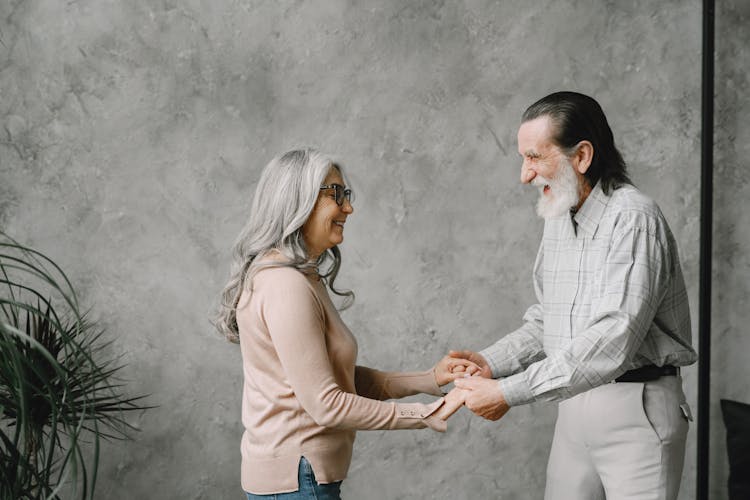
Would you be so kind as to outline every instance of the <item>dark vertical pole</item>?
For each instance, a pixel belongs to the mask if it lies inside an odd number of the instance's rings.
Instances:
[[[699,300],[699,333],[697,444],[697,475],[696,496],[697,500],[708,500],[709,494],[710,372],[711,350],[711,301],[712,249],[713,150],[714,46],[715,4],[713,0],[703,0],[702,72],[702,118],[701,141],[701,190]]]

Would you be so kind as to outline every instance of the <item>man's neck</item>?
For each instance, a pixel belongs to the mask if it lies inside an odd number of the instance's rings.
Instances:
[[[583,179],[580,187],[581,191],[581,196],[580,194],[579,203],[570,210],[575,213],[579,210],[586,200],[590,194],[592,190],[592,188],[588,182],[584,179]]]

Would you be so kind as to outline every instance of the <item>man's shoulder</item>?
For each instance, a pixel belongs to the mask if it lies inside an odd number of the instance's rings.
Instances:
[[[617,225],[627,224],[644,228],[653,231],[659,226],[666,223],[663,215],[658,205],[655,200],[632,185],[625,185],[613,191],[610,195],[610,201],[607,207],[607,213],[610,219]]]
[[[610,196],[610,205],[621,210],[632,210],[648,212],[659,212],[659,207],[655,200],[634,186],[626,184],[613,191]]]

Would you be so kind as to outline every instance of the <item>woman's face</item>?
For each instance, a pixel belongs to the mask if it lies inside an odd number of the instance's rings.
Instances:
[[[336,204],[334,188],[320,190],[319,196],[315,206],[308,219],[302,227],[302,235],[311,258],[315,259],[328,249],[343,242],[344,225],[348,216],[354,212],[349,200],[344,196],[342,205]],[[330,185],[339,184],[341,191],[345,187],[343,179],[338,169],[334,167],[329,172],[322,185]]]

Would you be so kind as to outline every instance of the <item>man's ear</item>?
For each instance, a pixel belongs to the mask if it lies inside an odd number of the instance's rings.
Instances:
[[[582,175],[586,173],[592,162],[594,153],[593,145],[588,140],[583,140],[577,144],[575,152],[572,157],[574,167]]]

